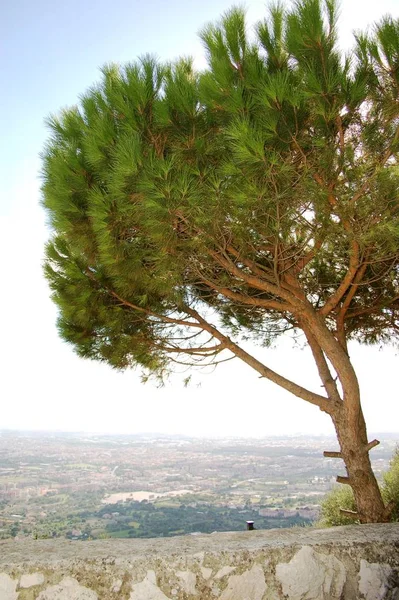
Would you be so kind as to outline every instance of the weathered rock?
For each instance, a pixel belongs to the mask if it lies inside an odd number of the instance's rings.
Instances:
[[[212,573],[212,569],[210,568],[205,567],[201,567],[201,572],[204,579],[207,580],[211,577]]]
[[[231,574],[236,568],[236,567],[229,566],[225,565],[227,566],[222,567],[217,573],[214,578],[216,579],[220,579],[227,575]]]
[[[193,556],[193,558],[195,558],[199,560],[200,564],[202,564],[204,560],[205,556],[205,552],[202,551],[202,552],[195,553]]]
[[[77,580],[71,577],[64,577],[59,584],[50,586],[41,592],[37,598],[37,600],[98,600],[98,595],[92,590],[79,584]]]
[[[227,587],[220,596],[220,600],[262,600],[264,594],[267,588],[264,573],[262,567],[259,565],[254,565],[250,570],[246,571],[240,575],[236,575],[230,576]]]
[[[112,584],[111,591],[115,593],[119,592],[122,586],[122,582],[123,583],[121,579],[115,579]]]
[[[387,564],[370,563],[363,559],[360,560],[359,582],[359,592],[364,595],[365,600],[384,600],[388,594],[393,573],[392,568]]]
[[[4,573],[0,573],[0,600],[17,600],[19,594],[16,591],[17,584],[18,582],[12,579],[8,574]]]
[[[45,579],[43,574],[41,573],[30,573],[28,574],[24,574],[22,575],[19,583],[19,587],[22,588],[28,588],[36,586],[41,585],[44,583]]]
[[[194,596],[198,593],[196,589],[196,576],[193,572],[189,571],[177,571],[176,574],[180,580],[181,586],[186,593]]]
[[[142,582],[133,585],[133,590],[130,596],[130,600],[170,600],[162,591],[157,585],[156,580],[156,573],[152,570],[148,570],[146,576]]]
[[[345,566],[338,559],[331,555],[325,555],[315,552],[310,546],[304,546],[295,555],[289,563],[281,563],[276,566],[276,575],[282,586],[283,592],[290,600],[319,600],[340,599],[342,594],[343,588],[346,578]]]

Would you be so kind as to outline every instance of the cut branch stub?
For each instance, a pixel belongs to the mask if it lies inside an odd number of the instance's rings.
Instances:
[[[375,439],[374,439],[366,445],[365,449],[365,453],[369,452],[370,450],[380,444],[379,440]]]
[[[346,476],[338,476],[337,475],[336,480],[338,483],[350,485],[351,483],[350,478]]]
[[[324,457],[329,458],[342,458],[342,456],[341,452],[335,451],[324,451],[323,453]]]
[[[359,517],[358,512],[345,509],[340,508],[340,512],[342,515],[355,520],[355,519],[359,519]]]

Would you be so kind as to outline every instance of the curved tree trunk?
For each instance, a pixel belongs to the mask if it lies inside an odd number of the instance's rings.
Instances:
[[[361,523],[388,522],[388,516],[377,481],[373,472],[370,461],[366,426],[361,407],[359,407],[358,416],[354,423],[349,410],[344,406],[338,414],[331,415],[335,428],[341,451],[340,454],[345,464],[347,475],[343,477],[338,476],[336,481],[350,485],[353,491],[358,514],[353,516],[359,519]]]
[[[337,477],[338,482],[350,485],[354,494],[357,511],[353,516],[363,523],[384,522],[388,521],[388,511],[384,504],[379,486],[372,469],[369,454],[370,447],[368,442],[366,425],[361,405],[359,383],[348,353],[346,338],[338,340],[321,320],[319,315],[315,315],[312,309],[308,308],[307,319],[302,325],[314,358],[321,380],[329,398],[329,406],[326,411],[332,418],[341,450],[338,456],[343,459],[346,470],[346,475]],[[335,370],[342,389],[342,394],[335,385],[336,380],[331,377],[331,370],[326,360],[326,356]]]

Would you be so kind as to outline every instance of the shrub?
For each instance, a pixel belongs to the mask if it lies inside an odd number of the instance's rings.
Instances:
[[[353,492],[349,486],[338,484],[326,497],[322,503],[321,508],[321,520],[316,524],[321,527],[329,527],[352,524],[358,521],[346,516],[339,511],[342,509],[356,511],[356,507]]]
[[[389,470],[384,474],[381,489],[383,498],[386,504],[393,503],[393,509],[390,516],[390,521],[399,521],[399,448],[397,448],[391,460]]]

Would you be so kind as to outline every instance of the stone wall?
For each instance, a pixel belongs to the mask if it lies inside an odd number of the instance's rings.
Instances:
[[[135,540],[106,540],[87,542],[59,540],[11,540],[0,542],[0,600],[279,600],[285,598],[292,600],[399,600],[399,524],[382,524],[344,527],[321,530],[306,528],[188,536],[165,539]]]

